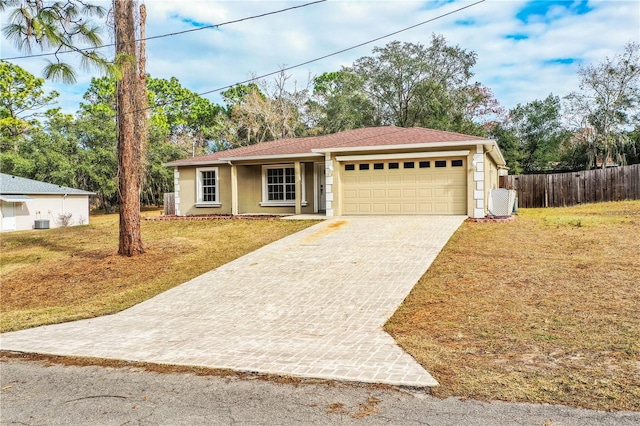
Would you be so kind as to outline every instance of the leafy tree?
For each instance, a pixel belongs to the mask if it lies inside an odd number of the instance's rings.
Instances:
[[[372,56],[359,58],[348,70],[362,80],[364,92],[376,108],[376,122],[406,127],[417,125],[438,128],[456,127],[452,123],[456,115],[461,116],[463,105],[459,105],[459,92],[467,90],[472,73],[471,69],[476,63],[476,54],[455,46],[449,46],[443,36],[432,35],[431,46],[425,48],[422,44],[391,42],[382,48],[374,47]]]
[[[324,73],[314,79],[313,99],[310,103],[311,108],[316,116],[315,123],[318,128],[318,133],[328,134],[350,129],[378,125],[375,107],[365,93],[362,80],[355,74],[346,70]]]
[[[155,106],[152,110],[152,122],[155,127],[164,127],[170,138],[174,144],[182,147],[186,153],[194,155],[206,153],[210,139],[215,138],[215,126],[220,114],[224,114],[224,109],[182,86],[176,77],[169,79],[157,79],[149,77],[147,81],[147,89],[149,93],[149,103]]]
[[[34,126],[38,126],[37,119],[45,116],[46,112],[41,110],[54,104],[59,94],[55,91],[46,94],[43,88],[44,80],[36,77],[20,67],[0,60],[0,136],[3,141],[0,148],[3,152],[9,149],[18,150],[17,139]]]
[[[561,159],[561,146],[567,139],[569,135],[562,125],[561,106],[560,98],[551,94],[543,101],[535,100],[524,105],[519,104],[509,112],[513,128],[520,141],[523,151],[522,166],[525,173],[529,173],[553,169],[558,167]]]
[[[634,129],[628,133],[629,143],[625,147],[625,156],[628,164],[640,164],[640,123]]]
[[[581,67],[578,73],[580,78],[580,90],[567,96],[569,112],[577,137],[588,153],[588,167],[593,167],[601,160],[603,168],[609,159],[619,164],[625,164],[626,145],[630,142],[627,132],[640,121],[640,43],[630,42],[624,46],[623,52],[598,64]]]
[[[76,122],[76,134],[81,156],[77,171],[80,187],[96,193],[100,208],[110,213],[117,204],[117,159],[116,146],[117,142],[115,98],[115,79],[107,77],[93,78],[89,87],[83,97],[86,102],[81,103]]]
[[[115,72],[117,68],[94,48],[103,44],[100,35],[101,27],[91,22],[91,17],[103,18],[106,14],[106,10],[100,6],[88,4],[83,1],[68,1],[44,2],[40,0],[1,0],[0,5],[0,11],[4,11],[8,6],[13,8],[7,18],[8,23],[3,28],[3,32],[6,37],[14,42],[19,49],[30,53],[34,44],[44,50],[53,49],[56,61],[49,61],[44,70],[45,78],[71,83],[76,81],[75,70],[68,64],[61,61],[58,54],[71,51],[79,55],[81,59],[81,66],[85,69],[96,66],[106,71]],[[85,46],[89,48],[80,48]]]
[[[533,173],[561,168],[562,148],[569,139],[569,132],[562,126],[561,105],[560,98],[551,94],[543,101],[535,100],[524,105],[519,104],[509,112],[509,118],[505,126],[497,129],[497,140],[506,158],[510,160],[507,164],[515,172]]]
[[[509,174],[522,174],[524,170],[523,167],[523,163],[525,155],[524,150],[514,128],[507,123],[502,122],[500,123],[495,123],[491,128],[489,132],[489,136],[496,140],[506,162],[507,167],[509,167]]]

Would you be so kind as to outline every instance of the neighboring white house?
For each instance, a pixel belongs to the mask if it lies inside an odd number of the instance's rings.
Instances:
[[[0,173],[0,207],[1,217],[0,228],[2,232],[10,231],[54,228],[66,225],[80,225],[89,223],[89,196],[95,193]]]

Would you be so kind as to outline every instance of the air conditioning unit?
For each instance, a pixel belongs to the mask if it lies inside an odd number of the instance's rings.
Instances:
[[[490,190],[488,204],[488,211],[490,215],[497,217],[510,217],[515,207],[517,192],[514,190],[510,190],[501,188],[499,189],[494,189]]]
[[[34,229],[49,229],[50,227],[50,221],[47,219],[37,219],[39,220],[35,220],[34,227]]]

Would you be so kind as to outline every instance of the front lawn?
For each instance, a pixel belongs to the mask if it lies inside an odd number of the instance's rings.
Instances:
[[[570,208],[520,210],[517,221],[509,223],[464,223],[386,326],[386,330],[440,382],[433,394],[440,396],[458,396],[479,399],[561,404],[605,410],[640,410],[640,201],[586,205]]]
[[[118,215],[113,215],[91,216],[91,225],[47,230],[4,233],[0,239],[0,332],[12,331],[36,326],[98,316],[117,312],[141,302],[267,244],[311,225],[314,221],[262,220],[219,220],[142,222],[142,234],[146,253],[139,257],[129,258],[117,256],[118,234]]]

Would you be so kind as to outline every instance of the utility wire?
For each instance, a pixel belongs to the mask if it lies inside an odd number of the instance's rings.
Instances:
[[[283,9],[243,18],[225,22],[220,24],[210,25],[177,32],[169,33],[136,40],[136,42],[144,40],[151,40],[183,34],[207,29],[216,28],[231,24],[239,23],[245,21],[264,17],[288,11],[313,5],[328,1],[326,0],[318,0],[312,2]],[[39,57],[51,56],[66,53],[72,53],[76,51],[64,51],[59,52],[35,54],[5,58],[0,58],[0,60],[5,61],[15,60]],[[112,43],[89,48],[79,49],[81,51],[92,51],[98,49],[116,46]]]
[[[349,51],[380,40],[409,30],[428,23],[441,19],[477,5],[487,0],[480,0],[473,3],[413,25],[396,31],[361,43],[332,53],[275,71],[248,79],[240,82],[207,91],[196,93],[196,95],[201,96],[221,91],[235,86],[252,82],[256,80],[274,75],[315,62]],[[129,112],[130,113],[152,109],[168,105],[179,100],[175,99],[171,101],[160,102],[146,108]]]
[[[215,89],[199,93],[196,94],[200,96],[217,92],[242,84],[249,83],[259,79],[278,74],[281,72],[286,71],[306,65],[355,49],[380,40],[409,30],[417,27],[443,18],[484,2],[487,0],[480,0],[476,2],[419,23],[396,31],[358,44],[329,54],[313,59],[272,72],[258,76],[236,83]],[[162,106],[167,103],[155,105],[158,106]]]

